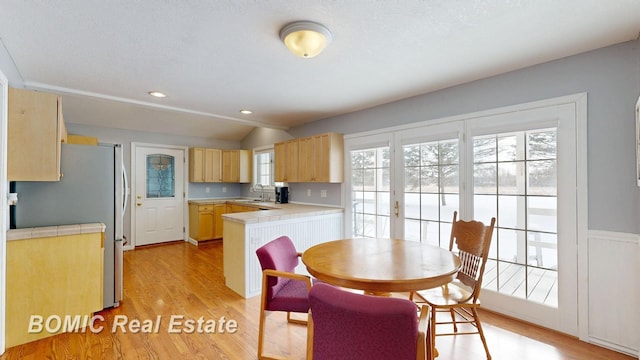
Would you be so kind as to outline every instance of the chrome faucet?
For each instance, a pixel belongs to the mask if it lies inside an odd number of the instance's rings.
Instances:
[[[256,189],[258,186],[260,187],[261,195],[260,197],[261,201],[264,201],[265,194],[264,191],[264,185],[260,184],[256,184],[254,187],[254,191],[256,191]]]

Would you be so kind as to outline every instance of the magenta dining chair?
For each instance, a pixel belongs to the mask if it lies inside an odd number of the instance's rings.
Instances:
[[[258,359],[272,358],[263,354],[264,332],[267,312],[279,311],[287,313],[287,322],[307,325],[307,320],[299,320],[291,318],[291,313],[309,313],[309,302],[308,295],[311,288],[311,281],[309,276],[294,273],[296,267],[299,263],[300,256],[290,238],[286,236],[281,236],[257,249],[256,253],[262,268],[262,288],[258,342]]]
[[[430,346],[429,325],[430,310],[426,305],[422,307],[419,316],[415,304],[407,299],[373,296],[350,292],[322,283],[313,285],[309,295],[311,314],[308,328],[307,359],[322,360],[347,359],[353,360],[386,359],[400,360],[433,359]]]

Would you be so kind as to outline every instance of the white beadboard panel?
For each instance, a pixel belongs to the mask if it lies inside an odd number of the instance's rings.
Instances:
[[[590,342],[638,357],[640,352],[640,285],[640,236],[632,234],[602,231],[589,231],[588,242],[588,256],[589,320],[589,338]]]
[[[343,238],[343,213],[331,214],[252,224],[246,224],[246,255],[246,289],[245,293],[247,298],[261,294],[261,268],[256,255],[256,250],[263,245],[276,238],[285,235],[290,237],[299,252],[303,252],[308,248],[317,244]],[[301,261],[296,271],[300,273],[306,273],[305,267]]]

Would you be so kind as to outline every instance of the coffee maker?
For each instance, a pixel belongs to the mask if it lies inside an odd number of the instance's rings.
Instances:
[[[288,187],[275,187],[275,203],[285,204],[288,203]]]

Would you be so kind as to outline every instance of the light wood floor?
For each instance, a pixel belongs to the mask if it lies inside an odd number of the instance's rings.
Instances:
[[[101,333],[67,333],[8,349],[0,359],[213,359],[256,359],[259,297],[245,300],[224,286],[222,266],[222,243],[218,241],[196,247],[183,242],[137,249],[125,253],[124,298],[119,308],[107,310],[100,313],[106,320],[95,324],[106,327]],[[542,360],[573,359],[634,359],[627,356],[579,341],[573,338],[486,312],[481,312],[487,340],[494,359]],[[268,318],[266,351],[295,359],[305,359],[306,327],[298,325],[287,325],[284,314],[273,313]],[[477,336],[438,337],[437,344],[441,359],[467,360],[484,358],[483,348]],[[186,320],[212,320],[237,321],[238,332],[205,334],[194,333],[168,334],[171,315],[181,315]],[[112,334],[111,328],[115,317],[124,315],[130,320],[151,322],[161,317],[158,333],[149,334],[118,331]]]

